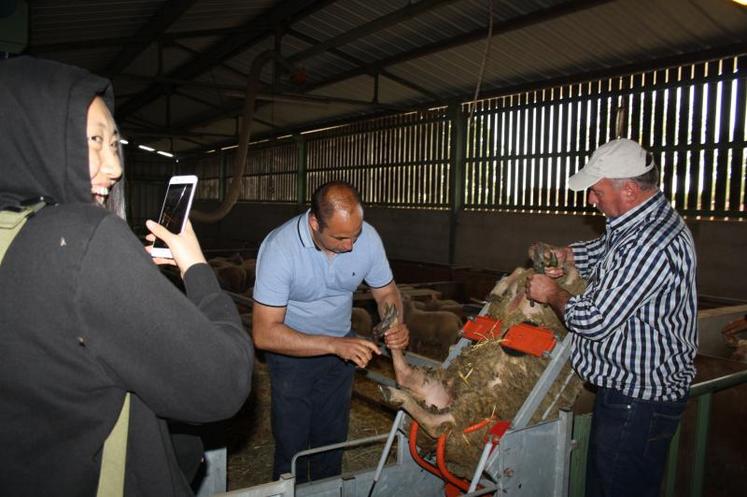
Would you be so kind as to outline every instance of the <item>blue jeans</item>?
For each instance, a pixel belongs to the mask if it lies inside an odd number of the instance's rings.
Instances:
[[[663,401],[647,401],[626,396],[615,390],[600,387],[597,392],[592,419],[586,481],[586,497],[658,497],[670,442],[677,429],[681,416],[686,406],[687,398],[671,402]]]
[[[277,480],[281,474],[290,472],[292,458],[298,451],[345,441],[347,436],[352,388],[355,366],[335,356],[303,357],[292,357],[267,353],[267,359],[270,372],[272,393],[271,406],[271,422],[275,445],[273,479]],[[336,450],[297,459],[296,482],[301,483],[341,474],[342,450]]]

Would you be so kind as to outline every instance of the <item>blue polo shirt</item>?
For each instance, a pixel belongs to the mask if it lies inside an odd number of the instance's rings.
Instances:
[[[284,323],[294,330],[313,335],[345,336],[349,333],[353,293],[363,280],[372,288],[384,287],[394,279],[380,237],[372,226],[363,221],[361,234],[355,243],[351,252],[338,254],[330,259],[325,252],[317,248],[312,239],[308,221],[309,211],[293,218],[271,232],[261,244],[256,262],[256,278],[253,293],[254,300],[263,305],[275,307],[287,307]]]

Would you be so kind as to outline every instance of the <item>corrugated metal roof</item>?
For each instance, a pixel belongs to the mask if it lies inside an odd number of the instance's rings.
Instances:
[[[67,2],[52,0],[36,0],[30,3],[31,16],[30,29],[30,46],[43,44],[107,38],[120,38],[124,41],[138,30],[142,24],[157,12],[165,0],[106,0]]]
[[[168,29],[168,33],[179,33],[191,31],[200,31],[214,29],[225,29],[237,27],[249,20],[259,17],[275,3],[273,0],[201,0],[195,3]]]
[[[109,0],[65,2],[38,0],[30,2],[30,53],[86,67],[95,72],[111,71],[117,95],[118,121],[124,132],[151,145],[184,152],[194,148],[220,146],[235,140],[236,120],[242,109],[241,94],[255,58],[278,44],[286,64],[281,64],[276,78],[270,61],[262,68],[262,89],[253,128],[254,137],[322,126],[332,122],[419,106],[472,98],[485,52],[490,7],[489,0],[300,0],[293,2],[277,0]],[[494,30],[481,83],[482,95],[590,73],[609,72],[635,64],[653,66],[666,58],[728,55],[747,51],[747,9],[725,0],[491,0]],[[300,93],[328,99],[299,103]],[[268,93],[281,95],[270,104]]]

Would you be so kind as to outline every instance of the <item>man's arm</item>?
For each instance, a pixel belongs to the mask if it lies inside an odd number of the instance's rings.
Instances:
[[[379,288],[371,288],[371,293],[377,304],[379,316],[383,318],[387,304],[393,305],[397,308],[398,314],[397,324],[391,327],[385,334],[385,344],[391,349],[405,349],[409,342],[409,331],[407,327],[404,323],[404,316],[401,295],[393,279],[389,284]]]
[[[603,256],[606,249],[606,232],[596,239],[571,243],[568,247],[571,251],[573,263],[581,276],[587,280],[590,275],[591,271]]]
[[[306,357],[334,354],[347,361],[351,361],[361,368],[365,367],[375,353],[381,353],[375,344],[367,340],[356,338],[326,336],[322,335],[311,335],[299,332],[284,324],[286,308],[266,306],[255,302],[253,306],[253,315],[252,332],[254,343],[257,348],[291,356]]]
[[[590,283],[581,295],[573,297],[558,286],[556,282],[544,275],[535,275],[529,278],[526,291],[527,297],[541,303],[549,303],[569,330],[590,340],[603,340],[617,331],[624,329],[624,324],[641,306],[671,281],[671,271],[668,267],[668,259],[662,253],[662,247],[648,243],[630,248],[617,254],[614,267],[606,269],[599,279]]]
[[[572,295],[560,287],[554,279],[546,275],[540,274],[536,274],[527,279],[526,296],[531,300],[544,304],[549,304],[560,320],[564,322],[565,309],[568,302]]]

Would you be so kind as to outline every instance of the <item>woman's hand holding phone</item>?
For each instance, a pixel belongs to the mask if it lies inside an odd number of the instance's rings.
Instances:
[[[175,175],[170,178],[165,193],[158,221],[159,224],[173,233],[181,233],[188,218],[195,192],[196,186],[198,179],[195,175]],[[162,239],[158,238],[154,242],[150,253],[153,258],[172,258],[173,256],[168,248]]]
[[[156,237],[161,239],[168,247],[171,251],[174,259],[154,257],[153,260],[156,264],[165,264],[174,265],[178,267],[182,276],[193,265],[199,263],[207,263],[189,219],[185,223],[184,228],[181,234],[174,234],[164,227],[151,220],[147,220],[145,225],[151,233],[146,236],[146,240],[152,243]],[[151,252],[152,247],[149,245],[145,247],[146,251]]]

